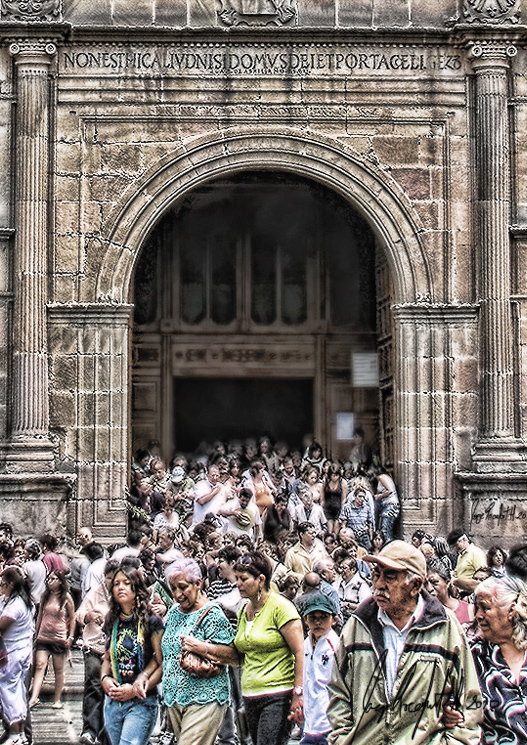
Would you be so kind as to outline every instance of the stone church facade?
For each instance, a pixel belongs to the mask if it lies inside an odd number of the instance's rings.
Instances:
[[[23,533],[49,529],[59,533],[87,522],[108,541],[124,532],[124,495],[132,450],[152,437],[162,440],[166,458],[182,443],[178,422],[209,418],[201,402],[211,390],[228,399],[222,380],[247,388],[249,406],[261,390],[265,411],[282,385],[288,423],[295,420],[294,396],[316,436],[341,458],[349,451],[349,415],[364,428],[394,472],[402,498],[406,534],[419,525],[444,531],[461,524],[485,545],[498,538],[508,544],[524,533],[527,520],[527,141],[527,7],[519,0],[158,0],[0,0],[0,513]]]

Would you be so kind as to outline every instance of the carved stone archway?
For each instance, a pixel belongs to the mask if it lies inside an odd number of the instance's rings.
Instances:
[[[120,434],[105,450],[102,438],[79,466],[78,520],[88,510],[93,511],[92,493],[103,490],[110,496],[98,503],[96,511],[104,524],[117,518],[118,502],[127,477],[129,455],[127,441],[130,390],[127,381],[130,289],[138,256],[150,231],[177,199],[201,183],[246,170],[287,171],[319,182],[341,194],[369,223],[387,257],[393,279],[395,303],[395,447],[398,484],[406,504],[406,526],[416,524],[445,525],[452,519],[453,465],[450,424],[454,405],[452,340],[474,321],[472,311],[440,304],[440,276],[433,276],[427,259],[423,225],[411,203],[390,175],[337,141],[284,130],[255,134],[245,131],[231,130],[207,135],[182,146],[151,167],[139,180],[129,187],[107,217],[100,234],[87,242],[88,253],[99,257],[99,267],[83,287],[83,318],[108,318],[110,312],[113,321],[104,333],[111,333],[116,354],[109,353],[108,364],[118,371],[119,382],[110,397],[117,408],[110,416]],[[111,380],[113,372],[109,369],[106,377]],[[106,472],[96,464],[105,463]],[[61,313],[73,312],[62,307]],[[92,426],[86,418],[85,428]],[[95,390],[96,411],[98,394]]]
[[[367,219],[385,250],[393,276],[396,302],[434,302],[435,294],[431,273],[420,235],[423,228],[407,197],[390,176],[337,142],[321,136],[315,139],[287,131],[256,135],[232,130],[219,137],[215,135],[205,138],[191,148],[181,148],[155,165],[136,183],[126,191],[107,219],[100,239],[104,255],[95,290],[96,301],[119,303],[127,301],[135,263],[146,236],[162,214],[178,198],[201,182],[239,171],[268,169],[289,171],[318,181],[340,193]]]

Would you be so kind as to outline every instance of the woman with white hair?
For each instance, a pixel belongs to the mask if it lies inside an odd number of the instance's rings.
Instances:
[[[490,577],[477,586],[475,593],[476,619],[482,638],[472,643],[472,651],[483,696],[484,712],[484,745],[498,744],[519,745],[527,743],[527,585],[518,578],[506,577]]]
[[[181,745],[213,745],[222,724],[230,697],[228,670],[224,667],[211,678],[202,678],[185,670],[181,665],[182,637],[192,636],[207,643],[230,644],[234,637],[233,629],[220,607],[210,603],[203,589],[203,580],[199,565],[191,558],[169,564],[165,572],[175,602],[166,616],[164,634],[161,645],[163,660],[163,696],[175,735]]]

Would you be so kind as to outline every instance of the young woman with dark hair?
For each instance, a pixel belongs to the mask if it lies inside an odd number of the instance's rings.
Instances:
[[[136,745],[147,745],[156,722],[158,707],[156,686],[161,676],[161,639],[163,632],[163,622],[149,611],[150,596],[140,572],[130,564],[122,563],[113,578],[109,612],[104,627],[107,638],[106,650],[101,669],[101,682],[105,694],[104,713],[105,728],[113,745],[122,745],[132,742]]]
[[[348,482],[343,478],[342,469],[339,463],[334,462],[329,465],[324,482],[322,497],[323,495],[322,504],[328,523],[327,529],[329,533],[338,534],[340,527],[339,518],[342,507],[346,500],[348,492]]]

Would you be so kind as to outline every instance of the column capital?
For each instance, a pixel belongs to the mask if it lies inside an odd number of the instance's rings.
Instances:
[[[495,68],[509,71],[511,59],[517,55],[520,38],[519,29],[494,28],[480,25],[474,26],[463,25],[456,28],[458,38],[468,52],[468,56],[476,73],[484,69]]]
[[[13,39],[9,46],[9,51],[16,64],[37,64],[45,66],[50,65],[53,58],[57,53],[57,46],[53,41],[44,38],[32,39],[24,38],[26,39]]]
[[[517,48],[515,44],[506,39],[480,39],[468,41],[469,53],[473,67],[476,72],[482,69],[491,67],[508,69],[510,66],[510,61],[517,53]]]

